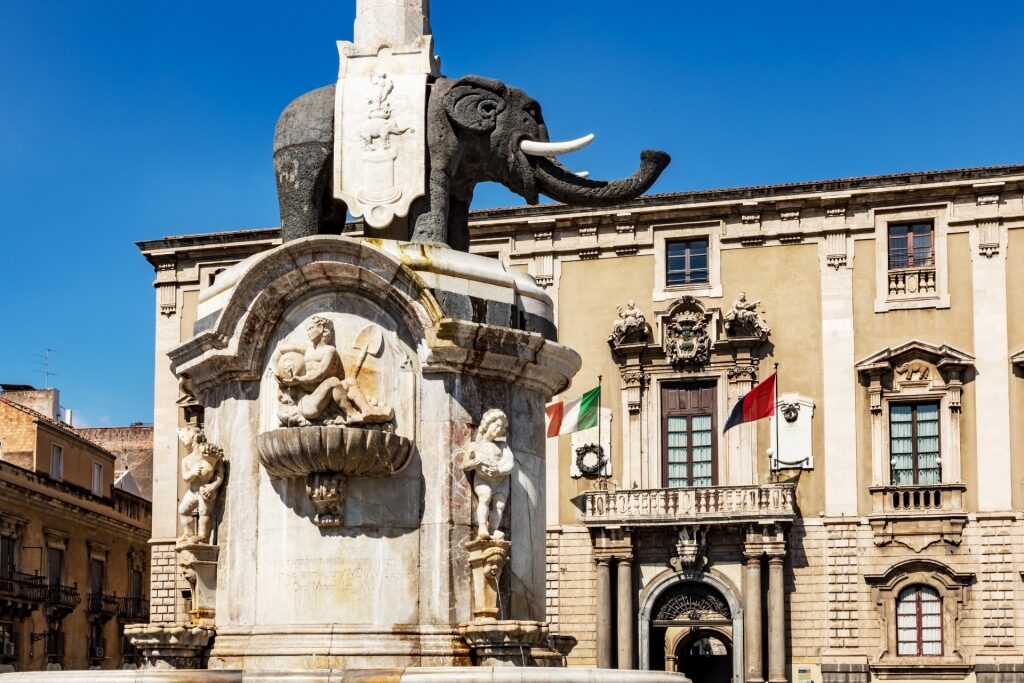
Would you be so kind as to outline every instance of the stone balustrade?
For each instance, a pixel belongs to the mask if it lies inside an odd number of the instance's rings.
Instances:
[[[932,485],[900,486],[883,486],[870,488],[873,500],[873,509],[874,513],[907,514],[916,514],[934,512],[959,512],[963,510],[962,501],[966,486],[962,484],[934,484]]]
[[[612,491],[590,491],[586,493],[583,519],[585,524],[597,526],[612,524],[647,525],[677,525],[681,523],[726,524],[771,520],[791,520],[796,517],[795,502],[795,483],[765,485],[643,489]]]
[[[934,267],[892,269],[888,270],[888,289],[890,297],[911,296],[931,294],[936,293],[936,272]]]

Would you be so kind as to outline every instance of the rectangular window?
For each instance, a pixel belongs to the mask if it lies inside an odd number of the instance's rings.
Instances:
[[[48,585],[55,586],[63,584],[64,550],[60,548],[47,547],[47,571]]]
[[[52,444],[51,448],[50,477],[56,480],[63,480],[63,450],[60,445]]]
[[[891,476],[893,485],[930,485],[940,483],[941,479],[939,444],[939,404],[935,402],[906,404],[890,404],[890,450]]]
[[[708,255],[708,238],[671,241],[666,243],[666,286],[675,286],[693,284],[706,284],[709,280]]]
[[[890,270],[914,268],[934,268],[934,224],[930,222],[894,224],[888,226],[888,261]]]
[[[0,540],[0,574],[9,577],[12,572],[16,570],[15,539],[13,536],[3,536]]]
[[[89,574],[90,586],[90,592],[94,594],[100,594],[104,592],[105,574],[105,562],[95,558],[90,558],[90,570]]]
[[[714,486],[717,482],[715,423],[714,415],[715,397],[715,385],[705,383],[662,387],[663,440],[663,482],[666,487],[695,487]]]
[[[104,496],[103,485],[103,464],[94,462],[92,466],[92,494],[99,496]]]

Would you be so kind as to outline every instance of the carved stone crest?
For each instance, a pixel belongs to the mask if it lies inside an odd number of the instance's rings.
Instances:
[[[709,333],[708,316],[704,305],[692,296],[686,295],[677,300],[671,307],[663,320],[664,332],[664,350],[668,361],[677,366],[702,365],[710,359],[712,341]]]

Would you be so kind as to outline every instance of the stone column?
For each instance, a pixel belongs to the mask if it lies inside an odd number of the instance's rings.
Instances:
[[[632,567],[633,563],[632,558],[619,558],[617,565],[617,621],[618,631],[617,654],[617,669],[634,669],[635,622]]]
[[[611,570],[609,557],[600,557],[596,559],[597,578],[596,643],[596,660],[598,668],[611,668],[613,663],[611,584]]]
[[[745,599],[744,630],[746,677],[746,683],[763,683],[762,652],[761,644],[762,638],[761,628],[762,620],[761,579],[761,552],[745,554],[744,595]]]
[[[787,683],[785,653],[785,607],[784,576],[783,571],[785,555],[780,553],[773,553],[768,556],[769,572],[768,605],[768,649],[769,683]]]

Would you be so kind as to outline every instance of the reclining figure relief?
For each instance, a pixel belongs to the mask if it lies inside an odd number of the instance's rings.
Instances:
[[[369,349],[364,348],[352,377],[348,377],[335,342],[334,323],[328,318],[317,315],[309,319],[306,328],[309,344],[300,345],[285,343],[280,344],[274,354],[271,365],[278,384],[278,415],[281,426],[290,427],[316,424],[329,425],[366,425],[386,423],[393,419],[393,411],[391,407],[366,394],[356,380]]]

